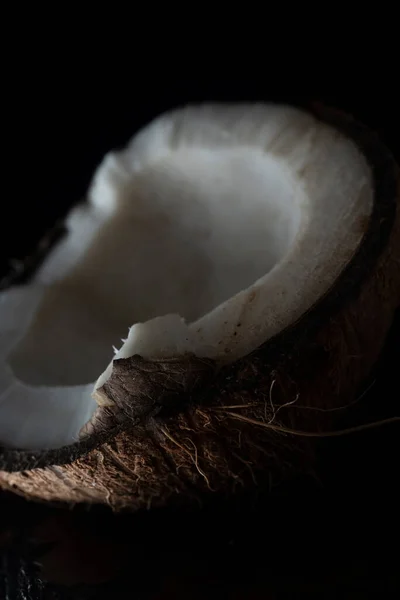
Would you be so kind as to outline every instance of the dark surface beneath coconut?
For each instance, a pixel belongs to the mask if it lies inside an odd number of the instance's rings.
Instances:
[[[365,597],[370,594],[394,593],[398,584],[398,544],[393,546],[399,531],[398,500],[398,471],[399,439],[398,426],[389,426],[353,435],[319,442],[319,481],[302,479],[277,487],[272,495],[259,495],[258,499],[239,498],[233,506],[215,504],[198,511],[185,512],[163,510],[140,514],[115,516],[105,509],[66,511],[37,505],[7,494],[0,494],[0,540],[1,554],[0,598],[182,598],[287,598],[293,592],[316,592],[328,598]],[[137,125],[131,121],[151,118],[157,112],[186,100],[183,84],[178,92],[158,101],[144,103],[132,118],[127,104],[113,121],[98,129],[105,103],[95,112],[87,98],[82,107],[74,106],[79,125],[61,127],[61,135],[67,138],[66,147],[49,159],[54,170],[36,207],[26,207],[25,220],[39,223],[22,240],[20,210],[11,213],[7,227],[12,243],[6,243],[3,235],[3,272],[9,272],[9,259],[22,259],[31,253],[41,235],[64,214],[72,200],[79,201],[95,165],[110,146],[123,143]],[[342,427],[398,415],[398,374],[400,350],[400,318],[398,314],[384,355],[371,381],[375,381],[361,403],[356,405],[337,426]],[[387,104],[368,109],[365,105],[329,94],[322,99],[354,112],[361,120],[379,129],[391,149],[398,152],[399,144],[394,136]],[[205,92],[198,86],[189,99],[238,99],[231,82],[231,90]],[[253,100],[268,98],[265,91],[239,94],[240,99]],[[34,561],[42,564],[41,573],[52,582],[45,585],[38,582]],[[59,133],[49,132],[42,145],[60,144]],[[43,179],[36,174],[34,180],[42,188]],[[78,137],[81,150],[75,151]],[[58,587],[67,583],[76,587]]]

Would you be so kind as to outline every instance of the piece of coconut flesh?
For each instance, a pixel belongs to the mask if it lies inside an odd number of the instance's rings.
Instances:
[[[329,290],[357,249],[363,237],[359,222],[370,217],[373,205],[372,171],[355,144],[332,128],[296,108],[272,105],[213,105],[191,106],[163,115],[139,132],[124,150],[108,153],[96,172],[86,202],[73,210],[67,220],[68,235],[51,253],[30,284],[0,293],[0,445],[33,449],[55,448],[74,442],[97,406],[91,394],[107,380],[112,368],[113,347],[123,345],[114,355],[118,358],[139,354],[146,358],[178,356],[188,352],[226,363],[242,357],[297,320]]]

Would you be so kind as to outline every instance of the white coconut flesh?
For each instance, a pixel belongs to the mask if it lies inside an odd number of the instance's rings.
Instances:
[[[113,356],[125,358],[138,353],[146,358],[182,355],[187,351],[225,363],[239,359],[297,320],[330,289],[363,240],[359,221],[370,218],[373,204],[372,173],[365,159],[353,142],[310,115],[291,107],[272,105],[207,105],[188,107],[161,116],[137,134],[125,149],[108,154],[95,174],[86,202],[71,212],[67,221],[68,235],[52,252],[30,285],[8,289],[0,294],[0,444],[33,449],[58,447],[74,442],[97,406],[91,394],[110,377]]]

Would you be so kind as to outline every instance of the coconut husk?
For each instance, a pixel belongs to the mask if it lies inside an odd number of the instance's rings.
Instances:
[[[237,490],[275,483],[298,472],[312,472],[315,440],[320,435],[336,435],[335,416],[355,401],[380,353],[400,299],[400,190],[398,169],[392,156],[372,132],[342,113],[316,107],[317,115],[344,132],[356,142],[373,168],[375,203],[371,220],[359,222],[364,237],[358,251],[330,291],[295,324],[246,357],[218,371],[212,362],[191,356],[176,357],[172,360],[145,361],[138,356],[114,362],[112,377],[101,391],[102,403],[80,443],[57,450],[34,452],[0,449],[0,485],[30,498],[48,501],[104,503],[115,509],[132,509],[176,503],[189,503],[213,494],[234,494]],[[136,376],[132,386],[132,371]]]

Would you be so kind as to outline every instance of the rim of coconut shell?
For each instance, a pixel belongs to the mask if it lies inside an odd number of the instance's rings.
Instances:
[[[282,354],[294,344],[297,349],[303,347],[322,326],[325,320],[335,315],[351,300],[357,297],[365,280],[368,276],[388,243],[398,208],[398,167],[390,151],[372,130],[348,114],[333,108],[315,104],[303,108],[324,123],[335,128],[355,143],[370,167],[374,189],[374,199],[371,217],[364,224],[363,238],[352,258],[336,279],[332,287],[296,321],[258,347],[251,355],[261,352],[266,361]],[[11,472],[25,471],[48,466],[72,463],[113,438],[124,429],[131,428],[154,416],[167,406],[161,393],[157,406],[139,400],[127,419],[124,414],[117,420],[114,413],[109,414],[106,409],[98,427],[88,435],[76,443],[56,449],[40,450],[11,449],[0,446],[0,470]],[[208,383],[215,377],[215,363],[211,360],[189,356],[177,359],[169,359],[180,371],[190,365],[190,370],[196,373],[195,381],[200,381],[200,391],[204,393]],[[182,386],[184,390],[175,406],[178,411],[184,411],[188,403],[196,403],[198,391],[190,376]],[[133,368],[158,370],[157,364],[168,362],[162,359],[149,361],[135,355]],[[232,367],[245,359],[241,358],[233,363],[222,368],[218,376],[224,377]],[[32,256],[30,263],[35,266],[36,260]],[[130,359],[121,359],[113,364],[121,363]]]

